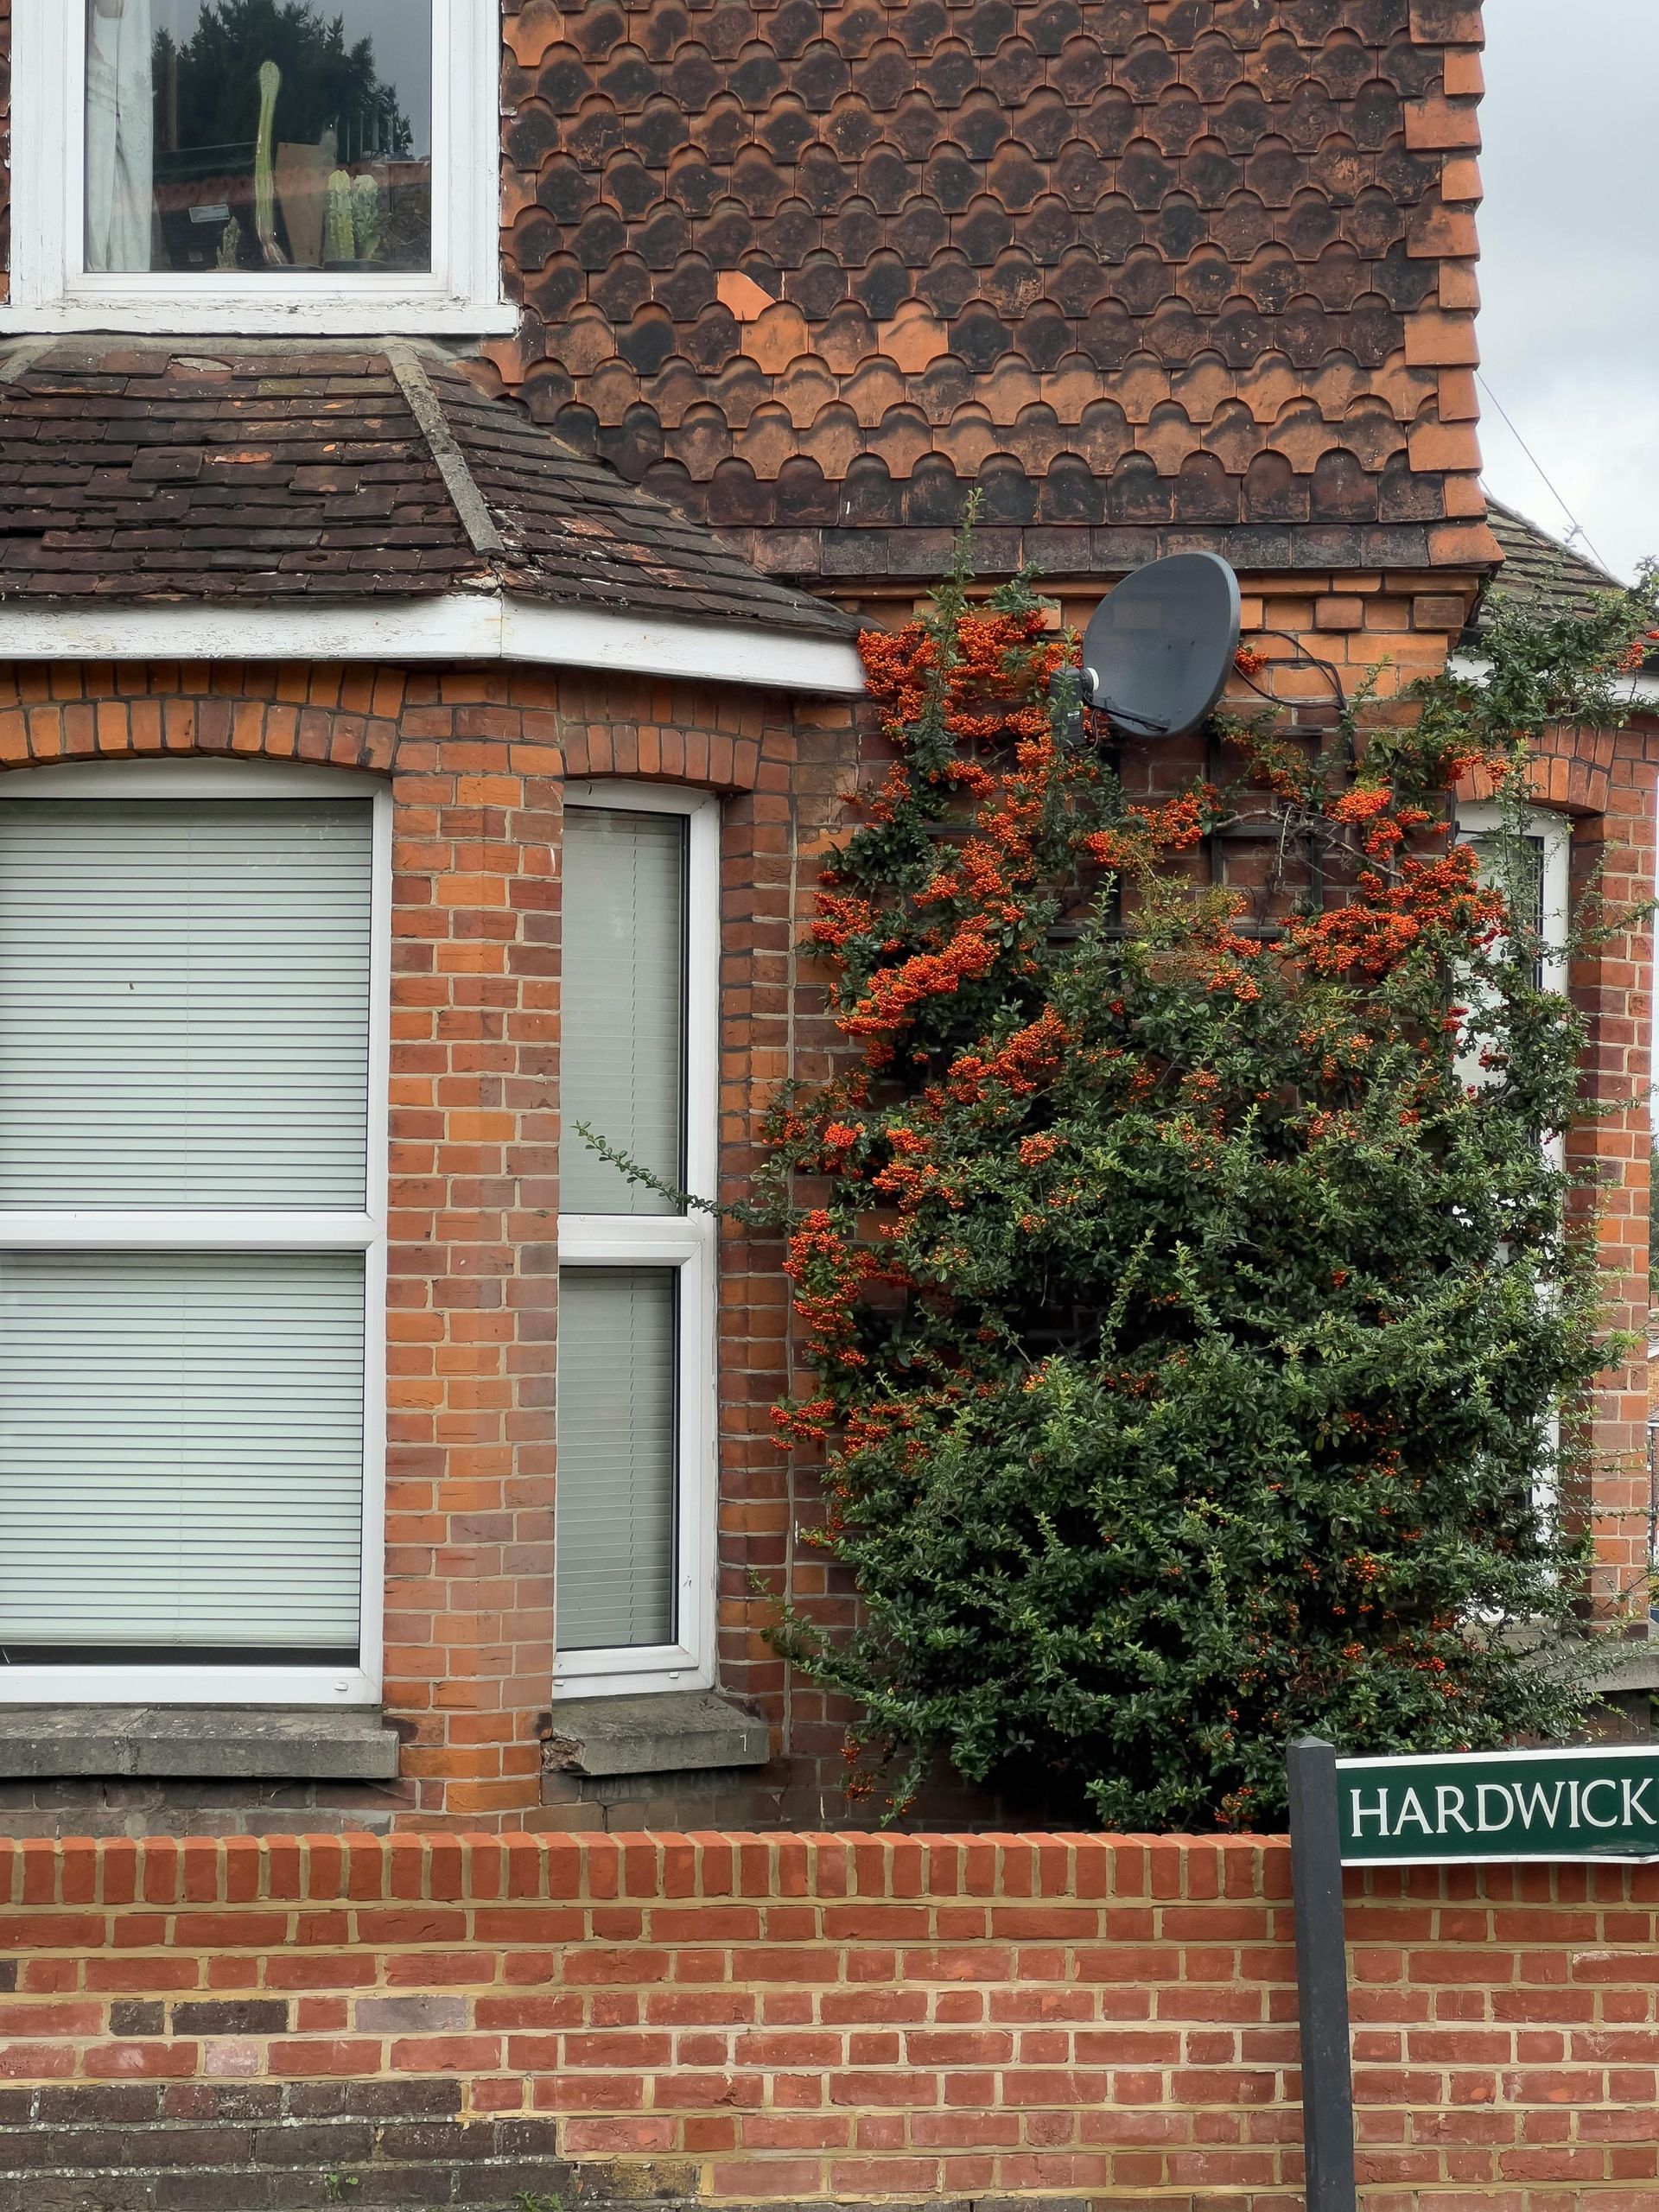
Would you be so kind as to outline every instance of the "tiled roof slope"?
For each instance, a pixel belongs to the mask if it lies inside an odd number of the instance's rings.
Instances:
[[[986,525],[1052,569],[1121,566],[1194,529],[1248,564],[1481,563],[1496,557],[1478,495],[1472,330],[1479,0],[507,0],[506,238],[527,314],[521,338],[485,349],[541,419],[730,533],[778,572],[851,577],[927,569],[969,482],[982,486]]]
[[[499,588],[552,604],[697,620],[747,621],[812,634],[843,636],[855,626],[835,608],[760,575],[710,531],[622,480],[608,466],[561,443],[513,400],[483,397],[456,364],[434,347],[196,340],[170,344],[74,339],[24,345],[0,361],[0,600],[352,600]]]
[[[1503,565],[1482,601],[1475,627],[1481,628],[1504,602],[1517,603],[1538,613],[1556,616],[1588,611],[1601,594],[1623,588],[1616,577],[1513,509],[1488,498],[1489,523],[1503,553]]]

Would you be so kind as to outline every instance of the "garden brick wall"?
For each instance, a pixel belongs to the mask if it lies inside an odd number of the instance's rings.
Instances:
[[[0,1845],[0,2205],[151,2208],[511,2202],[519,2194],[770,2203],[1016,2197],[1192,2212],[1292,2212],[1300,2199],[1300,2107],[1287,1847],[1281,1840],[699,1835]],[[1647,2212],[1659,2186],[1659,1868],[1538,1866],[1352,1874],[1348,1909],[1363,2205],[1377,2212]]]

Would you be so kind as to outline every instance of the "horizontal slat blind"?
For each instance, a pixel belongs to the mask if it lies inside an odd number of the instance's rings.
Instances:
[[[0,1255],[0,1655],[22,1647],[336,1652],[356,1645],[359,1637],[365,1265],[360,1255],[13,1254]]]
[[[580,1122],[675,1186],[682,1182],[684,1116],[684,930],[686,823],[683,817],[598,809],[571,809],[564,816],[561,1072],[561,1211],[569,1214],[652,1214],[674,1211],[668,1199],[626,1178],[591,1149],[575,1130]]]
[[[617,1649],[671,1643],[675,1636],[675,1398],[677,1270],[668,1268],[593,1268],[561,1270],[557,1363],[556,1637],[561,1650]]]
[[[14,1208],[291,1208],[359,1211],[365,1205],[372,864],[372,802],[189,800],[0,802],[0,1206]]]

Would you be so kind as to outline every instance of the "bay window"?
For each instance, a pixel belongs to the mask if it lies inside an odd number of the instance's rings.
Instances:
[[[555,1690],[564,1695],[704,1685],[712,1681],[715,1411],[715,1222],[672,1194],[713,1193],[718,971],[718,805],[711,798],[646,785],[573,785],[566,789],[563,845],[556,1632],[559,1653]],[[652,1176],[640,1182],[586,1142],[579,1124]]]
[[[493,0],[325,0],[281,8],[226,6],[214,0],[13,0],[13,270],[5,326],[213,331],[461,329],[505,327],[498,264],[499,16]]]
[[[384,1285],[387,799],[372,779],[260,764],[98,763],[17,773],[0,786],[0,1699],[13,1700],[369,1702],[378,1694]]]

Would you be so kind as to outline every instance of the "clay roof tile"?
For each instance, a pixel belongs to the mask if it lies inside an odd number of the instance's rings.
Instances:
[[[0,369],[0,597],[43,601],[70,598],[263,600],[300,594],[336,600],[498,586],[552,604],[709,617],[839,638],[855,626],[836,609],[763,575],[708,529],[550,433],[518,400],[487,397],[445,353],[404,343],[251,346],[243,341],[198,354],[182,346],[76,340],[16,348]]]

